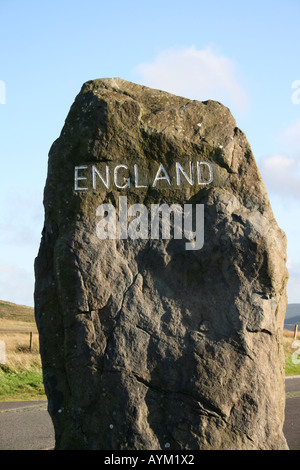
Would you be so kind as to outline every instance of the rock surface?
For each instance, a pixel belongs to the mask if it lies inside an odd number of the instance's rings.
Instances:
[[[35,305],[46,393],[55,430],[57,449],[191,449],[287,449],[282,430],[284,417],[284,359],[281,341],[286,302],[286,238],[275,221],[264,185],[245,135],[239,130],[229,110],[216,101],[198,102],[141,86],[117,78],[96,80],[85,83],[71,108],[60,136],[51,147],[44,197],[45,221],[40,248],[35,263]],[[99,239],[96,232],[97,207],[105,202],[118,208],[118,196],[126,196],[129,204],[204,204],[204,244],[200,250],[187,250],[185,239]],[[214,180],[209,184],[190,183],[181,171],[181,185],[176,185],[175,163],[179,161],[188,176],[189,161],[210,162]],[[154,186],[155,176],[161,163],[171,179],[162,171]],[[117,179],[112,179],[117,165],[127,165],[118,168]],[[97,167],[103,178],[92,171]],[[108,186],[106,167],[110,178]]]

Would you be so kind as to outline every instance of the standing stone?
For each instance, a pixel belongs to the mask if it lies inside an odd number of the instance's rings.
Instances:
[[[117,79],[96,80],[85,83],[70,110],[60,136],[51,147],[44,197],[45,221],[40,248],[36,261],[35,313],[39,331],[45,388],[55,431],[57,449],[146,449],[150,450],[167,449],[287,449],[282,429],[284,417],[284,355],[281,341],[286,302],[286,239],[276,222],[249,144],[227,108],[215,101],[198,102]],[[155,204],[175,204],[183,209],[193,208],[194,225],[199,207],[199,225],[202,220],[200,208],[204,209],[204,246],[198,226],[198,250],[187,231],[181,237],[162,238],[162,232],[154,240],[143,222]],[[129,218],[118,227],[118,218],[127,206]]]
[[[0,340],[0,364],[4,365],[5,363],[6,365],[6,346],[4,341],[2,340]]]

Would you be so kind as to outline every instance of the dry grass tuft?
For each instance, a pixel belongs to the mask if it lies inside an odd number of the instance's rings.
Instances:
[[[31,352],[30,349],[30,333],[9,333],[0,331],[0,340],[4,341],[5,345],[6,353],[6,363],[10,368],[17,369],[27,369],[31,367],[41,367],[41,360],[39,352],[39,342],[37,334],[33,333],[32,337]]]

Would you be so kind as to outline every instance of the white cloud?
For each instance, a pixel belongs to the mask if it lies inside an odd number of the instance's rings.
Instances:
[[[232,107],[241,112],[246,112],[249,102],[248,97],[236,77],[237,72],[235,62],[224,56],[218,55],[209,48],[198,50],[193,46],[186,49],[171,49],[163,51],[158,55],[152,63],[143,63],[137,66],[135,70],[141,78],[140,82],[147,86],[154,88],[162,89],[171,93],[193,99],[204,100],[212,99],[219,101],[230,108]]]
[[[274,155],[263,157],[260,161],[259,167],[264,181],[267,188],[267,190],[285,197],[300,198],[300,167],[298,159],[284,154],[274,154]]]

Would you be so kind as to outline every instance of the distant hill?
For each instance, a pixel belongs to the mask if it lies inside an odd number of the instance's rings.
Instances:
[[[300,315],[300,303],[292,303],[287,305],[286,314],[286,319]]]
[[[284,329],[289,330],[294,330],[296,324],[300,325],[300,304],[296,303],[294,304],[288,304],[286,312],[286,315],[284,323]]]
[[[300,324],[300,315],[296,315],[298,316],[291,317],[287,319],[286,319],[285,323],[294,324]]]
[[[20,305],[5,301],[1,300],[0,301],[0,319],[3,318],[11,320],[26,322],[30,322],[34,321],[34,309],[31,307]]]
[[[297,316],[289,318],[284,321],[284,329],[289,330],[294,330],[296,323],[300,328],[300,315]]]

